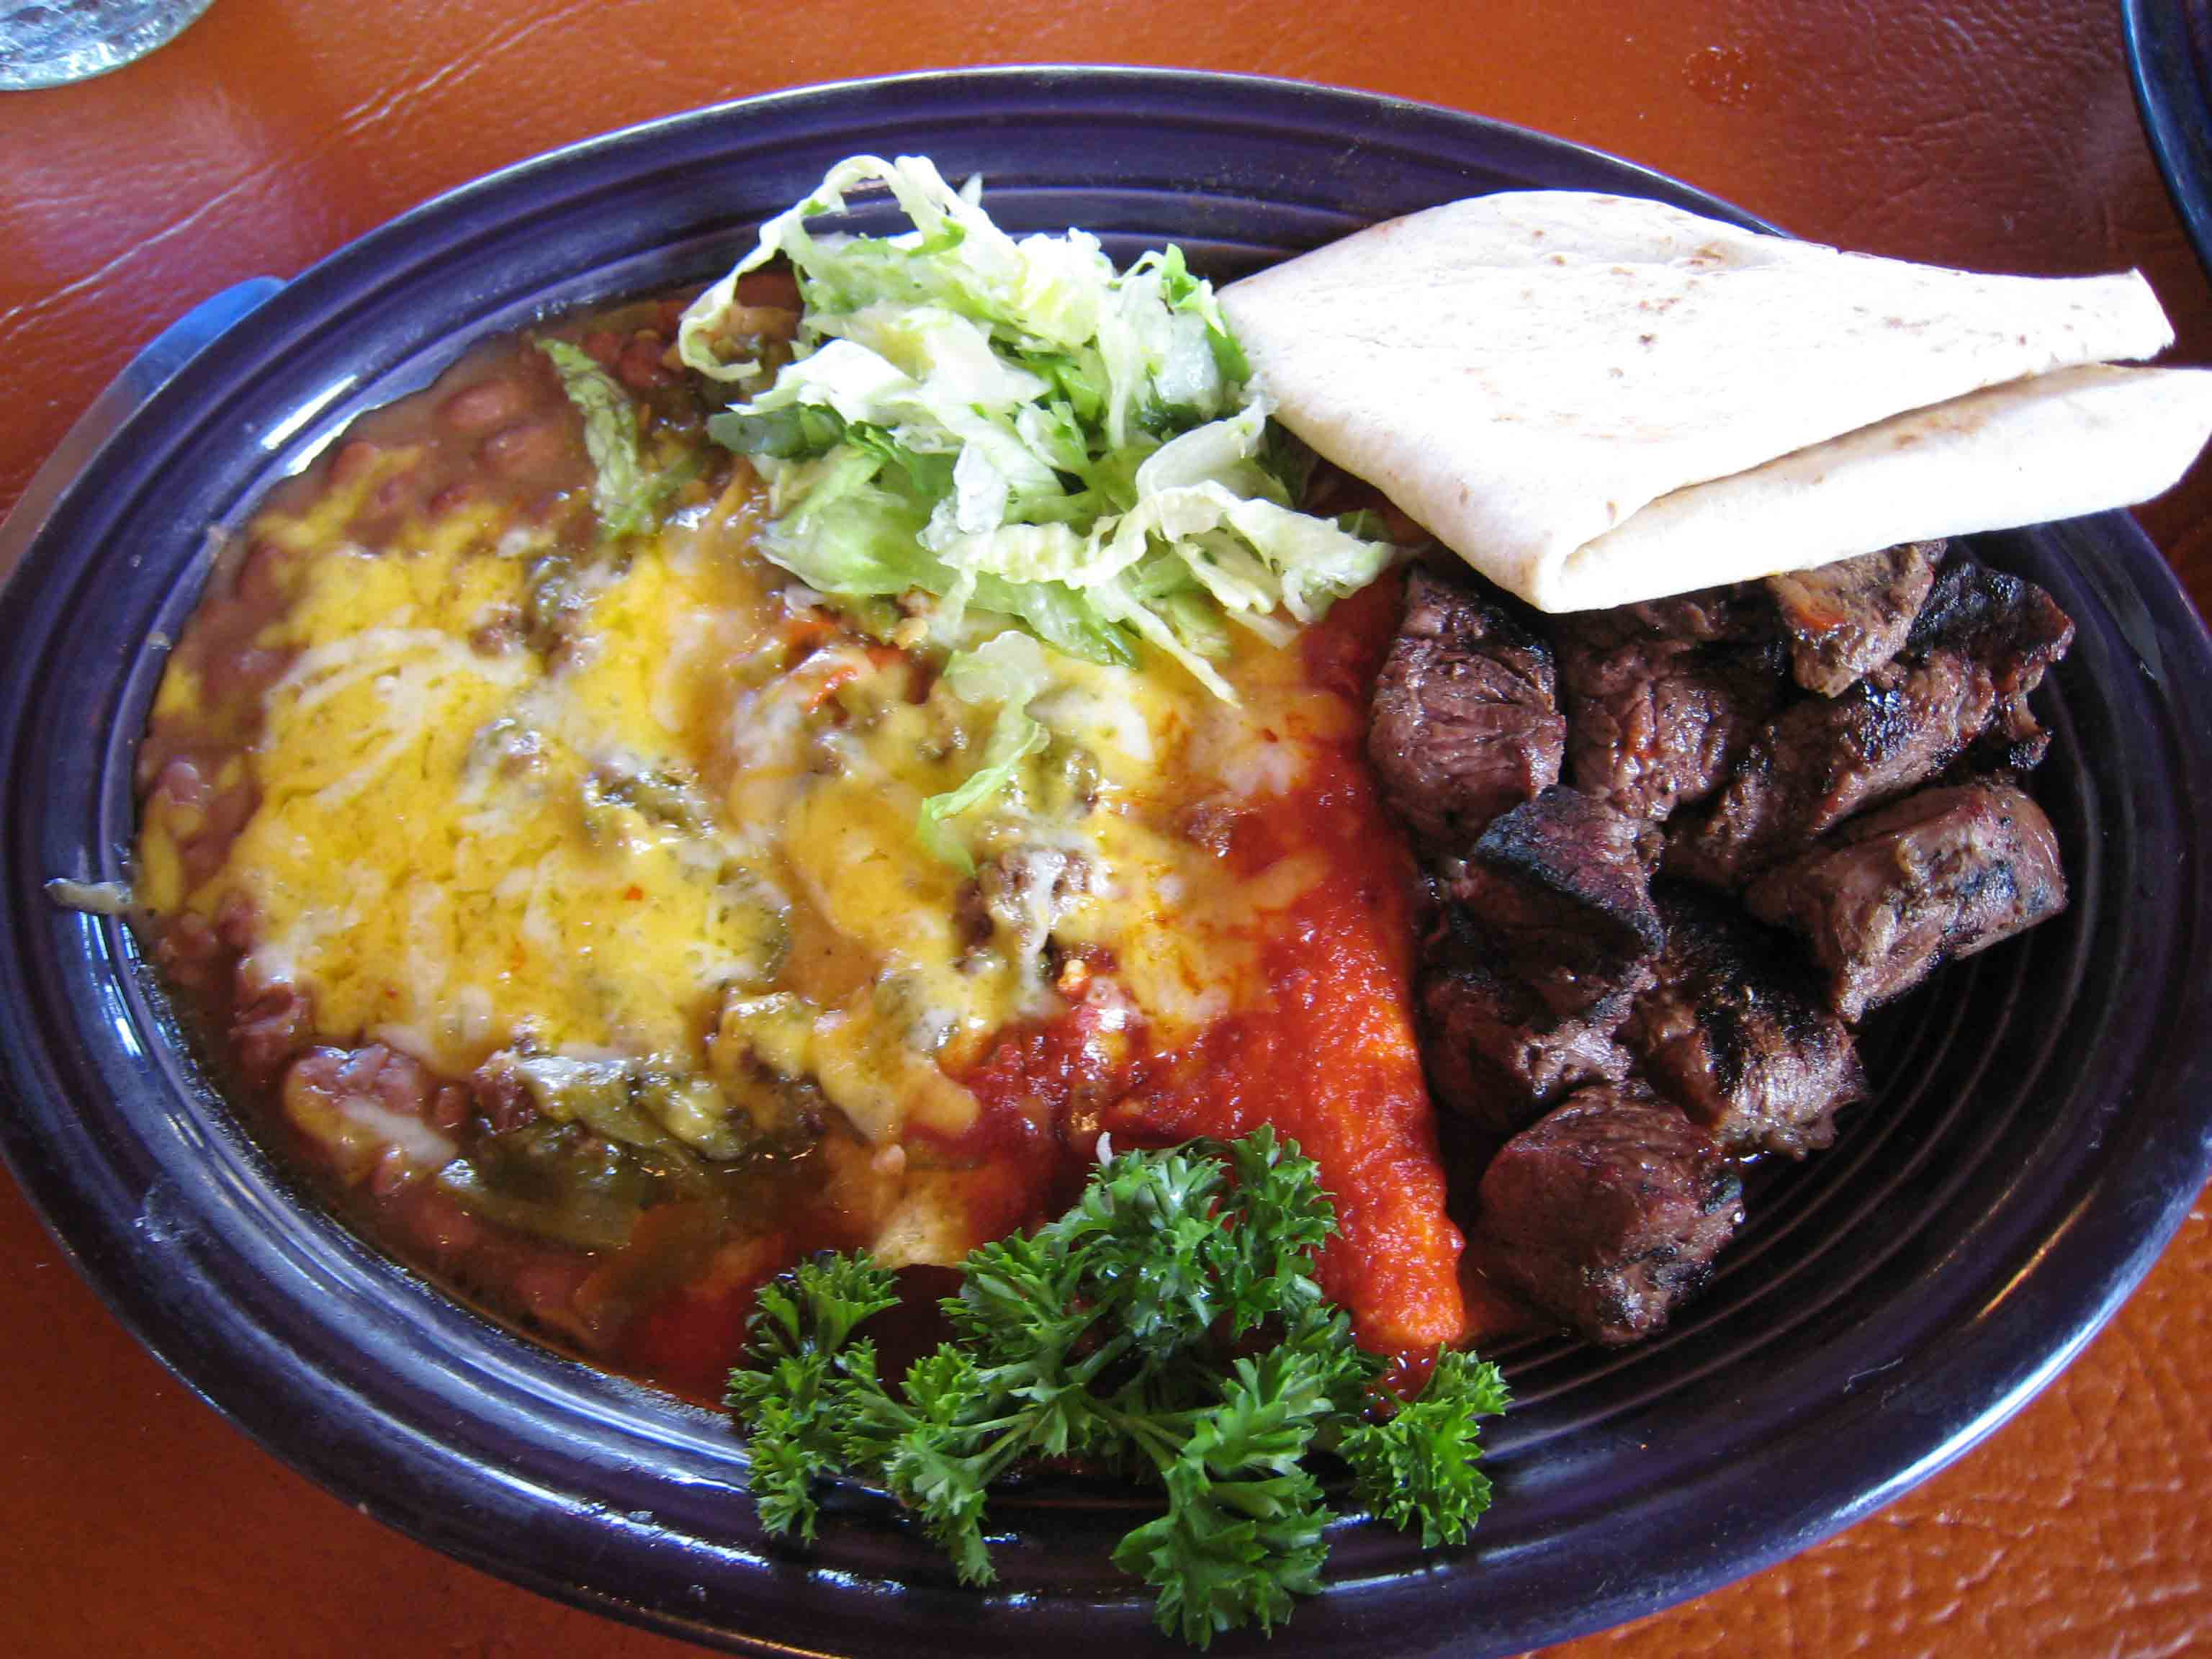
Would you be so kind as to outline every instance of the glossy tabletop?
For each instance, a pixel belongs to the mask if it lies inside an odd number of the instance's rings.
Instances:
[[[2212,294],[2162,191],[2128,90],[2117,0],[1496,0],[1481,6],[1350,0],[1330,5],[901,0],[823,12],[738,0],[474,0],[466,8],[406,0],[222,0],[168,49],[103,80],[0,100],[0,509],[135,349],[195,301],[245,276],[289,274],[391,215],[491,167],[605,129],[737,95],[823,80],[967,63],[1115,62],[1255,71],[1372,88],[1525,124],[1675,173],[1807,236],[1876,252],[1990,269],[2063,274],[2138,265],[2154,282],[2182,337],[2176,361],[2212,362]],[[113,1322],[4,1180],[0,1184],[0,1653],[46,1656],[526,1655],[624,1659],[683,1650],[487,1579],[388,1532],[288,1472],[195,1401]],[[2212,1370],[2212,1231],[2203,1200],[2148,1280],[2079,1362],[1993,1438],[1877,1516],[1791,1561],[1684,1607],[1558,1650],[1577,1654],[2179,1654],[2212,1647],[2212,1424],[2203,1377]],[[2178,492],[2139,515],[2203,608],[2212,601],[2212,465],[2201,465]],[[762,1632],[804,1649],[805,1631]]]

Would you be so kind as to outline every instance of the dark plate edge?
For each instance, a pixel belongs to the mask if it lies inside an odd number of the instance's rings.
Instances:
[[[2169,197],[2207,273],[2212,275],[2212,108],[2185,9],[2192,0],[2122,0],[2124,37],[2130,85],[2148,141]]]

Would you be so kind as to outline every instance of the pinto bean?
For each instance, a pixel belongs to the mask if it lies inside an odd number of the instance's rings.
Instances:
[[[319,1045],[301,1053],[283,1073],[281,1097],[285,1115],[301,1133],[309,1149],[350,1186],[368,1182],[381,1197],[398,1190],[391,1172],[383,1169],[395,1148],[423,1169],[423,1148],[419,1139],[381,1125],[359,1109],[366,1105],[394,1116],[411,1117],[442,1130],[456,1126],[469,1109],[464,1088],[442,1079],[421,1062],[379,1042],[350,1050]],[[453,1228],[441,1222],[436,1230],[437,1239],[454,1235]]]
[[[274,611],[288,596],[290,572],[296,561],[292,550],[273,542],[255,542],[239,568],[234,589],[238,600],[257,611]]]
[[[315,1091],[329,1100],[352,1098],[369,1101],[387,1110],[436,1124],[440,1115],[453,1115],[455,1103],[446,1096],[461,1094],[458,1085],[447,1083],[418,1060],[380,1042],[349,1051],[321,1046],[307,1051],[292,1067],[285,1084],[288,1093],[295,1089]]]
[[[524,641],[523,621],[519,612],[512,607],[506,607],[496,612],[471,632],[468,641],[472,651],[481,656],[497,657],[516,649]]]
[[[476,450],[477,462],[498,477],[511,478],[550,471],[567,457],[567,434],[545,417],[533,417],[509,424],[484,439]]]
[[[368,500],[368,513],[363,516],[368,522],[389,525],[386,521],[395,521],[420,503],[421,489],[410,470],[396,473],[380,482]]]
[[[434,520],[447,517],[466,505],[477,494],[473,481],[464,478],[445,485],[428,499],[426,508],[427,516]]]
[[[465,435],[478,435],[512,423],[526,412],[532,401],[530,392],[517,380],[501,376],[483,380],[456,392],[443,400],[437,411],[439,420],[450,429]]]
[[[522,522],[545,532],[555,540],[580,535],[589,537],[592,509],[591,497],[583,491],[563,488],[544,490],[521,506],[518,516]]]
[[[247,645],[228,653],[210,655],[204,666],[204,686],[210,701],[222,705],[246,702],[256,696],[289,667],[294,653],[289,651],[258,647]]]
[[[285,1117],[301,1135],[304,1146],[321,1163],[349,1184],[357,1184],[368,1176],[384,1149],[337,1109],[336,1103],[343,1094],[335,1079],[353,1056],[340,1049],[318,1046],[299,1054],[284,1071],[279,1096]]]
[[[475,1249],[488,1237],[487,1229],[469,1214],[459,1204],[429,1185],[418,1185],[413,1195],[416,1200],[403,1216],[403,1230],[416,1245],[440,1261],[449,1261]]]
[[[337,1079],[339,1073],[353,1057],[349,1052],[328,1046],[318,1046],[302,1054],[289,1069],[283,1084],[288,1097],[295,1090],[312,1091],[329,1098],[341,1092]]]
[[[329,479],[332,486],[343,487],[360,482],[377,465],[385,452],[384,447],[367,439],[355,439],[346,442],[335,452],[330,466]]]
[[[434,1127],[448,1133],[458,1131],[468,1120],[472,1105],[471,1097],[467,1088],[459,1084],[445,1083],[438,1086],[431,1097],[424,1114],[425,1119]]]
[[[380,1200],[389,1199],[396,1195],[416,1178],[418,1171],[402,1150],[395,1146],[386,1149],[372,1167],[368,1183],[370,1192]]]
[[[203,813],[214,791],[195,762],[188,757],[179,756],[167,762],[157,776],[149,795],[148,809],[150,813],[159,809],[178,809],[194,813]]]
[[[425,1081],[414,1062],[383,1043],[371,1043],[349,1054],[333,1076],[334,1091],[343,1096],[373,1099],[394,1112],[417,1116],[426,1092]]]
[[[216,935],[226,948],[242,954],[251,951],[257,940],[255,909],[251,900],[240,892],[226,893],[218,903],[215,921]],[[260,988],[242,988],[241,997]]]
[[[199,997],[211,997],[216,990],[217,964],[222,955],[222,945],[211,926],[195,913],[183,912],[164,921],[156,934],[154,946],[156,963],[165,975],[179,987]]]
[[[232,837],[228,835],[202,833],[179,841],[178,849],[185,886],[196,889],[222,867]]]
[[[241,1071],[252,1081],[263,1085],[274,1079],[299,1048],[312,1027],[312,1006],[307,996],[289,985],[257,986],[243,970],[240,973],[239,995],[229,1032],[230,1048]]]
[[[222,868],[233,842],[258,805],[257,793],[251,784],[242,784],[211,794],[204,809],[198,826],[188,834],[179,835],[178,850],[187,886],[196,888]]]
[[[494,1132],[502,1133],[526,1126],[538,1115],[538,1106],[522,1080],[512,1067],[489,1066],[479,1068],[469,1079],[477,1110]]]
[[[642,331],[623,349],[617,365],[617,376],[623,385],[635,392],[643,394],[675,382],[678,375],[663,362],[667,346],[659,335]]]
[[[738,302],[749,307],[775,307],[796,312],[803,308],[796,276],[787,268],[779,267],[751,272],[740,278],[738,289]]]

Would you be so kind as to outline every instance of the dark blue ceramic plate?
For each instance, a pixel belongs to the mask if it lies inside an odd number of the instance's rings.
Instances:
[[[2206,0],[2124,0],[2123,15],[2130,76],[2143,125],[2169,192],[2203,264],[2212,272],[2212,4]]]
[[[258,494],[362,410],[423,383],[470,340],[562,306],[704,276],[729,264],[758,221],[854,150],[910,151],[988,176],[993,211],[1014,228],[1092,227],[1121,255],[1172,237],[1219,276],[1437,201],[1510,186],[1605,187],[1745,217],[1683,185],[1559,142],[1436,109],[1291,84],[1151,71],[1027,70],[917,77],[804,91],[676,118],[520,166],[418,210],[303,274],[191,359],[88,459],[29,547],[0,613],[0,763],[11,807],[0,830],[0,1009],[9,1161],[92,1282],[186,1382],[289,1462],[417,1538],[517,1582],[640,1622],[759,1652],[1102,1651],[1151,1639],[1146,1605],[1106,1559],[1133,1507],[1121,1494],[1053,1488],[1006,1501],[1000,1593],[969,1594],[878,1500],[851,1493],[808,1556],[771,1547],[744,1496],[745,1460],[721,1419],[560,1359],[475,1316],[346,1234],[268,1164],[194,1069],[125,931],[46,902],[49,875],[115,876],[133,824],[129,763],[162,654],[197,596],[206,526],[235,525]],[[1425,1558],[1387,1529],[1340,1528],[1324,1595],[1303,1609],[1268,1651],[1503,1654],[1646,1613],[1773,1561],[1862,1516],[1969,1447],[2051,1378],[2110,1315],[2175,1229],[2207,1173],[2212,989],[2203,815],[2212,799],[2212,646],[2162,562],[2123,515],[1987,539],[1983,553],[2053,589],[2080,631],[2044,705],[2057,744],[2037,785],[2062,835],[2077,896],[2065,918],[1962,967],[1875,1025],[1868,1048],[1883,1092],[1826,1156],[1755,1182],[1749,1223],[1709,1294],[1663,1339],[1621,1353],[1535,1338],[1501,1351],[1521,1403],[1491,1434],[1499,1498],[1474,1548]]]

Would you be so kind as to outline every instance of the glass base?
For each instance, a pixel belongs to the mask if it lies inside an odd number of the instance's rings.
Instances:
[[[27,89],[61,84],[106,74],[153,51],[175,37],[208,9],[213,0],[0,0],[0,89]]]

